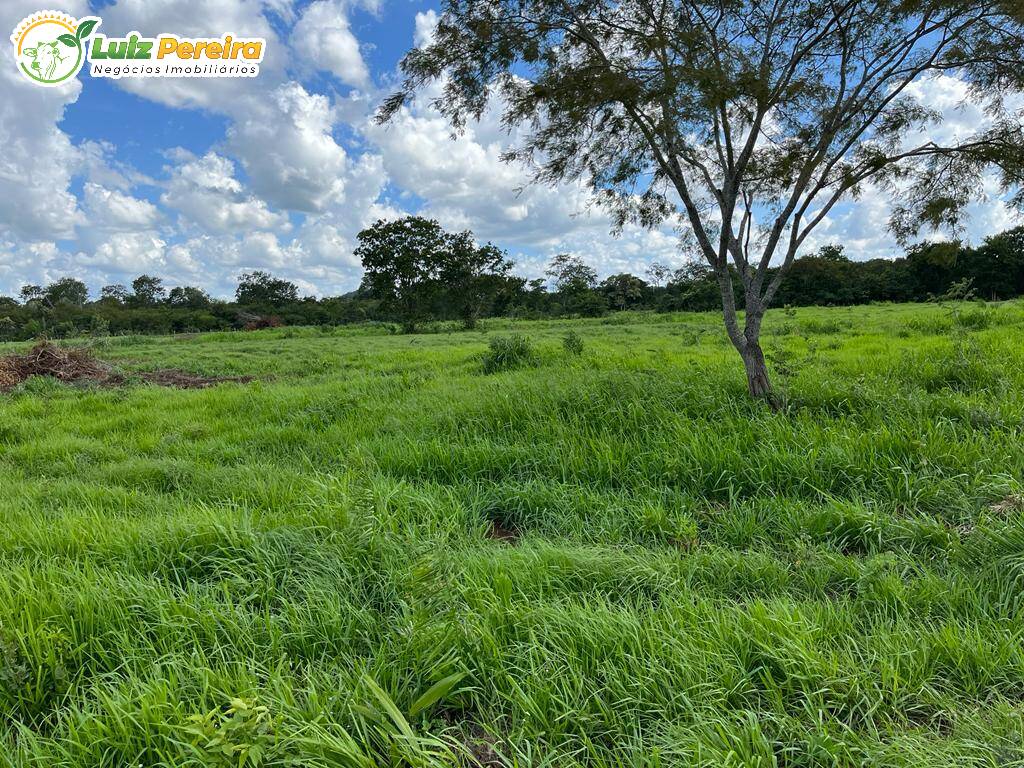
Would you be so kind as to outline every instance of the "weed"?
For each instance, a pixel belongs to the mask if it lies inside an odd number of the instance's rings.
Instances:
[[[585,347],[582,337],[574,331],[571,331],[563,337],[563,347],[566,353],[575,356],[579,356],[583,354]]]
[[[527,337],[519,334],[514,334],[507,337],[495,337],[490,339],[488,349],[484,354],[482,360],[483,373],[492,374],[537,365],[539,359],[532,343]]]

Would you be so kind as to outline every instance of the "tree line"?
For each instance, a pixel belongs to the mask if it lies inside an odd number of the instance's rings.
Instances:
[[[471,232],[449,233],[434,221],[411,216],[398,221],[380,222],[360,233],[356,252],[365,270],[361,286],[351,293],[325,298],[303,297],[294,283],[259,270],[241,275],[232,301],[214,299],[198,286],[167,286],[159,276],[141,275],[128,286],[106,285],[95,298],[82,281],[67,276],[47,285],[23,285],[17,297],[0,296],[0,340],[138,333],[177,333],[299,325],[331,326],[370,321],[390,323],[409,333],[436,321],[452,321],[470,329],[484,317],[542,318],[602,315],[617,310],[698,311],[721,310],[720,283],[713,269],[699,262],[677,268],[653,262],[641,277],[623,272],[600,280],[595,269],[577,256],[560,253],[549,262],[544,277],[526,278],[516,275],[507,253],[490,244],[478,245]],[[978,298],[1000,300],[1024,295],[1024,226],[987,238],[979,247],[969,247],[955,241],[917,245],[898,258],[852,261],[841,245],[827,245],[812,254],[793,260],[775,303],[792,306],[924,301],[947,293],[956,286],[968,286]],[[734,281],[736,306],[743,308],[744,297],[739,281]]]

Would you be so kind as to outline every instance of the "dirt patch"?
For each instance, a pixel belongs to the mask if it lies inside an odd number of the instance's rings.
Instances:
[[[511,545],[515,545],[520,540],[520,533],[515,529],[508,527],[497,521],[492,521],[489,526],[486,535],[489,539],[505,543]]]
[[[147,382],[163,386],[184,389],[202,389],[225,383],[251,383],[255,378],[250,376],[230,377],[205,377],[175,369],[160,369],[155,371],[145,372],[138,374],[139,378]]]
[[[991,512],[1000,517],[1007,517],[1013,513],[1019,511],[1024,511],[1024,495],[1010,495],[1004,499],[990,506]]]
[[[43,376],[66,383],[87,382],[106,387],[124,386],[128,379],[110,364],[95,357],[91,350],[84,348],[69,348],[42,341],[24,354],[12,354],[0,358],[0,392],[9,391],[32,376]],[[137,374],[137,379],[162,386],[186,389],[201,389],[224,383],[246,383],[252,381],[254,377],[205,377],[175,369],[161,369]]]
[[[465,740],[465,745],[470,755],[471,765],[480,768],[504,768],[507,764],[498,751],[498,743],[496,738],[478,726],[474,726],[468,739]]]

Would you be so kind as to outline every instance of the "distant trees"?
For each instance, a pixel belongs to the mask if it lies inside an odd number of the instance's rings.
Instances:
[[[584,316],[596,316],[604,313],[607,309],[607,302],[603,295],[594,291],[597,287],[597,271],[577,256],[569,254],[558,254],[552,258],[545,272],[554,287],[563,312],[567,314],[576,314]]]
[[[241,275],[235,294],[236,300],[239,304],[250,306],[280,307],[290,303],[298,301],[298,286],[286,280],[278,278],[264,271],[257,270],[250,273],[245,273]]]
[[[40,285],[29,284],[21,287],[19,294],[21,301],[25,304],[29,304],[36,301],[41,301],[45,295],[45,291]]]
[[[435,221],[415,216],[392,221],[380,221],[359,233],[355,253],[364,267],[363,289],[367,295],[380,301],[382,309],[396,317],[407,332],[413,331],[423,322],[433,317],[458,317],[468,329],[474,326],[483,312],[502,298],[521,290],[522,282],[511,277],[512,264],[502,251],[491,245],[477,246],[471,232],[449,234]]]
[[[209,307],[212,303],[209,295],[204,291],[198,287],[186,286],[180,286],[172,289],[169,293],[167,299],[167,303],[173,307],[183,307],[191,309],[201,309]]]
[[[621,311],[638,306],[646,297],[649,285],[642,279],[627,273],[622,273],[606,278],[600,285],[600,289],[612,307]]]
[[[668,265],[657,262],[653,262],[646,268],[645,272],[650,284],[657,288],[662,287],[669,278],[673,272],[672,268]]]
[[[471,232],[466,231],[450,237],[450,249],[440,271],[440,279],[443,285],[442,298],[448,306],[448,312],[458,317],[467,329],[474,328],[480,317],[494,313],[503,304],[509,304],[521,291],[525,281],[510,274],[514,264],[507,257],[505,252],[489,243],[478,247]]]
[[[562,253],[553,257],[545,272],[557,292],[569,294],[577,294],[595,288],[597,283],[597,271],[577,256]]]
[[[363,239],[382,260],[379,269],[368,274],[360,290],[334,297],[299,298],[297,285],[263,271],[243,274],[233,303],[212,298],[198,287],[178,284],[159,297],[165,281],[152,275],[134,283],[152,298],[143,305],[123,284],[106,285],[91,303],[84,283],[67,277],[45,285],[24,285],[16,298],[0,297],[0,340],[19,340],[44,335],[57,339],[81,334],[160,333],[270,327],[278,325],[338,325],[369,320],[399,323],[416,328],[429,321],[455,321],[472,328],[483,317],[502,316],[532,318],[598,315],[611,310],[690,311],[721,310],[719,278],[711,266],[698,261],[654,275],[660,286],[624,272],[597,282],[596,271],[575,255],[557,255],[547,267],[547,278],[524,279],[512,273],[512,264],[503,252],[491,245],[478,246],[470,233],[448,234],[435,223],[421,221],[381,227]],[[954,241],[922,244],[909,249],[904,258],[851,261],[841,245],[827,245],[794,261],[777,294],[777,302],[788,305],[845,305],[877,301],[917,301],[948,295],[952,286],[969,284],[975,296],[984,299],[1004,299],[1024,295],[1024,226],[993,236],[974,248]],[[409,281],[410,291],[390,293],[398,283],[400,262],[385,244],[395,242],[379,234],[398,231],[422,246],[413,256],[431,262],[419,272],[428,278]],[[732,280],[734,303],[743,310],[745,298],[740,280]],[[413,311],[398,299],[408,296],[423,303]],[[373,273],[384,283],[370,285]],[[415,238],[405,229],[422,230]]]
[[[52,306],[63,304],[73,306],[83,306],[88,300],[88,289],[82,281],[72,278],[65,277],[57,280],[46,287],[43,293],[43,300]]]
[[[380,221],[357,234],[358,244],[354,254],[360,259],[364,270],[363,285],[367,293],[380,301],[383,309],[393,314],[401,323],[405,331],[413,332],[419,324],[428,319],[441,289],[440,272],[448,245],[447,235],[437,222],[419,217],[407,217],[394,221]]]
[[[166,297],[166,292],[161,278],[143,274],[136,278],[132,283],[132,289],[133,293],[130,299],[136,306],[145,307],[152,307],[162,302]]]
[[[102,301],[120,305],[125,304],[128,300],[130,295],[128,289],[123,285],[119,284],[105,285],[101,290],[100,299]]]
[[[970,277],[978,296],[988,299],[1004,299],[1024,294],[1024,226],[987,238],[979,248],[965,250],[957,260],[956,273],[959,278]]]

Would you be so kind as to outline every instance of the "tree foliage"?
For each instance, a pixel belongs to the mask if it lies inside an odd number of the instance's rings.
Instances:
[[[138,306],[155,306],[166,298],[166,291],[161,278],[144,274],[136,278],[132,283],[132,289],[133,293],[130,300]]]
[[[433,104],[458,127],[480,116],[497,95],[506,125],[520,127],[523,139],[507,156],[528,163],[542,183],[582,178],[613,211],[618,225],[631,221],[650,226],[666,221],[679,225],[697,255],[715,271],[728,335],[746,363],[752,395],[771,394],[759,342],[762,318],[811,231],[842,201],[871,183],[889,190],[898,200],[890,226],[903,238],[925,227],[956,226],[983,173],[993,168],[1005,191],[1020,205],[1024,147],[1020,115],[1011,111],[1004,97],[1024,84],[1024,31],[1017,2],[999,0],[446,0],[432,41],[404,58],[405,86],[386,102],[378,118],[385,122],[419,89],[441,78],[443,91]],[[973,134],[938,140],[941,115],[912,96],[915,85],[945,75],[963,79],[990,116]],[[738,281],[746,310],[741,326],[733,282]]]
[[[380,221],[359,233],[356,254],[364,268],[363,288],[368,295],[380,301],[383,309],[398,318],[407,331],[415,330],[419,324],[433,317],[459,317],[467,327],[472,327],[480,316],[504,296],[510,299],[521,286],[521,282],[510,276],[512,265],[503,252],[492,245],[477,246],[471,232],[452,234],[445,231],[438,222],[415,216],[392,221]]]
[[[240,278],[235,294],[237,302],[242,305],[273,308],[282,306],[298,300],[298,288],[295,284],[260,270],[249,273],[244,273]]]

